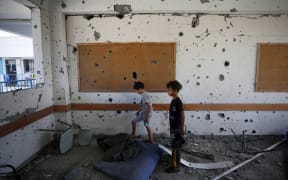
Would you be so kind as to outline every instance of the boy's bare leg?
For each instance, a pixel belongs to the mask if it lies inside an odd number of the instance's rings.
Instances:
[[[136,129],[136,124],[133,120],[131,123],[132,123],[132,132],[131,136],[134,137],[135,137]]]
[[[152,131],[150,127],[151,126],[146,126],[147,131],[149,139],[149,142],[152,143],[153,143]]]

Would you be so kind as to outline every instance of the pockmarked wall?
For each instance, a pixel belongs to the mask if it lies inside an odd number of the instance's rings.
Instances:
[[[152,15],[127,15],[123,18],[98,16],[87,19],[87,16],[67,16],[66,20],[67,38],[67,43],[75,47],[77,43],[112,42],[177,42],[176,65],[176,78],[183,84],[183,90],[179,93],[184,103],[209,104],[241,104],[258,103],[262,104],[277,103],[288,103],[288,93],[263,93],[255,92],[255,86],[257,43],[264,42],[288,42],[288,15],[275,16],[249,15],[180,15],[154,14]],[[284,132],[283,128],[288,126],[287,117],[288,113],[284,111],[275,112],[271,111],[247,112],[221,111],[205,112],[185,111],[187,133],[202,134],[232,134],[231,129],[240,134],[245,129],[248,134],[280,134]],[[110,112],[74,111],[72,117],[73,121],[89,128],[93,128],[96,132],[130,132],[130,121],[134,116],[133,112]],[[139,95],[131,93],[79,93],[78,88],[78,74],[72,72],[77,72],[77,52],[68,46],[68,58],[70,66],[70,77],[71,99],[72,103],[128,103],[139,102]],[[168,133],[168,123],[167,112],[160,111],[153,116],[151,125],[154,133]],[[153,102],[158,104],[169,103],[171,99],[164,91],[163,93],[151,93]]]
[[[47,10],[48,4],[43,3],[40,11],[37,7],[32,10],[32,19],[33,27],[32,31],[33,37],[33,49],[34,53],[35,67],[37,82],[37,87],[32,89],[18,90],[11,92],[0,94],[0,126],[2,126],[13,122],[49,107],[53,106],[53,89],[51,63],[49,15]],[[37,129],[55,129],[55,117],[53,113],[20,129],[0,137],[0,164],[10,164],[19,168],[28,161],[47,144],[52,140],[52,134],[49,132],[41,132]]]
[[[256,57],[256,42],[287,42],[288,16],[288,4],[286,0],[243,0],[239,1],[165,0],[136,0],[128,1],[102,0],[98,1],[90,0],[48,0],[18,1],[30,4],[35,3],[41,9],[33,8],[32,13],[32,29],[35,60],[40,61],[35,68],[40,73],[36,76],[38,84],[37,88],[12,92],[0,95],[0,125],[4,125],[22,117],[52,106],[56,105],[61,113],[54,113],[0,138],[0,164],[8,163],[18,167],[33,156],[51,140],[51,133],[36,131],[40,128],[53,128],[57,126],[55,119],[79,124],[82,128],[91,128],[95,134],[106,133],[130,132],[130,121],[135,115],[135,111],[87,110],[75,110],[69,111],[69,104],[127,104],[139,103],[140,97],[135,93],[82,93],[78,92],[77,43],[114,42],[176,42],[176,78],[184,85],[180,95],[185,104],[224,104],[228,105],[233,103],[288,104],[288,93],[255,93]],[[232,129],[239,135],[245,129],[247,134],[282,134],[284,129],[288,126],[287,111],[196,111],[190,110],[185,112],[186,118],[186,132],[196,134],[209,134],[230,135]],[[154,133],[169,133],[168,111],[155,111],[150,124]],[[151,93],[153,104],[169,104],[171,99],[166,92],[161,93]],[[114,11],[114,5],[129,4],[132,11],[124,16]],[[144,127],[139,124],[138,133],[146,134]]]
[[[8,163],[18,167],[35,155],[38,151],[51,141],[51,133],[36,131],[40,128],[54,129],[57,125],[54,120],[58,119],[79,124],[83,128],[91,128],[95,134],[106,133],[130,132],[131,120],[135,115],[135,111],[117,110],[78,110],[60,109],[70,104],[128,104],[139,103],[140,97],[135,93],[82,93],[78,92],[77,43],[114,42],[176,42],[176,78],[184,85],[180,95],[185,104],[227,104],[248,104],[252,103],[267,104],[287,104],[288,98],[288,93],[255,93],[256,57],[256,43],[261,42],[287,42],[288,16],[288,2],[284,0],[243,0],[239,1],[165,0],[145,0],[122,1],[108,0],[103,1],[83,0],[53,0],[49,1],[32,0],[28,1],[18,1],[29,4],[34,3],[41,8],[32,8],[32,29],[35,60],[42,63],[37,63],[35,69],[41,73],[36,76],[38,84],[37,88],[12,92],[0,95],[0,124],[4,125],[22,117],[52,106],[56,105],[61,113],[54,113],[9,134],[0,138],[0,164]],[[288,125],[288,111],[198,111],[190,110],[185,112],[186,118],[186,132],[196,134],[209,134],[230,135],[232,129],[239,135],[245,130],[247,134],[281,134]],[[169,133],[168,111],[155,111],[151,121],[151,127],[155,133]],[[171,99],[166,92],[161,93],[151,93],[153,104],[169,104]],[[128,14],[122,15],[114,10],[114,5],[129,4],[132,11]],[[144,126],[139,123],[138,132],[142,134],[146,134]]]

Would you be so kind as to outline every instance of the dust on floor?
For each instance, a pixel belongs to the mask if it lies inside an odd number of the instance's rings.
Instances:
[[[76,140],[74,147],[64,155],[58,153],[54,146],[49,146],[42,151],[34,160],[25,167],[21,169],[20,174],[24,180],[56,180],[61,179],[76,166],[81,163],[81,170],[77,175],[76,179],[99,180],[108,180],[113,179],[94,169],[93,166],[94,162],[101,159],[103,152],[98,146],[94,137],[92,143],[88,146],[78,146]],[[213,162],[211,159],[197,156],[189,153],[191,151],[201,152],[205,154],[209,154],[215,157],[215,162],[227,160],[232,160],[235,165],[253,156],[253,153],[261,151],[278,141],[284,137],[278,136],[246,136],[246,146],[243,146],[242,140],[232,136],[202,136],[188,135],[186,138],[186,143],[183,147],[182,158],[192,162]],[[267,152],[262,156],[247,164],[223,178],[229,180],[276,180],[283,180],[288,179],[288,165],[287,161],[288,155],[288,146],[286,141],[285,143],[277,147],[272,152]],[[230,168],[214,170],[207,170],[187,168],[182,166],[180,173],[170,174],[165,173],[165,169],[170,163],[170,157],[164,154],[150,178],[152,180],[168,180],[177,179],[186,180],[191,179],[208,180],[220,174]],[[170,141],[168,137],[158,135],[154,137],[156,142],[169,146]]]

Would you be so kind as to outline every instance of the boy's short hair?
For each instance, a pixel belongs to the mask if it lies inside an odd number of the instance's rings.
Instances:
[[[176,80],[172,80],[174,81],[169,81],[166,86],[168,88],[170,88],[177,91],[178,92],[182,89],[182,85]]]
[[[135,83],[134,81],[133,89],[137,90],[142,89],[144,89],[144,83],[140,81],[136,81]]]

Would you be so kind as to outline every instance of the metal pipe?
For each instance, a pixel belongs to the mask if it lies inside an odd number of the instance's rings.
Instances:
[[[63,130],[59,130],[47,129],[37,129],[38,131],[42,131],[55,132],[63,132]]]
[[[239,164],[226,171],[219,175],[213,178],[212,180],[217,180],[223,177],[237,169],[250,162],[262,155],[265,153],[263,152],[264,153],[259,153],[247,160],[246,160]],[[272,149],[286,141],[286,138],[283,138],[283,139],[270,146],[263,151],[267,151],[272,150]]]
[[[69,126],[70,129],[71,127],[73,126],[69,124],[60,120],[57,120],[57,122],[59,122],[68,126]]]

